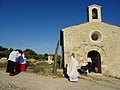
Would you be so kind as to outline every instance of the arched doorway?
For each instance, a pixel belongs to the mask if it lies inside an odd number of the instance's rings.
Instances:
[[[93,51],[88,52],[88,57],[90,57],[92,61],[91,71],[93,72],[100,73],[101,73],[101,57],[99,52],[93,50]]]

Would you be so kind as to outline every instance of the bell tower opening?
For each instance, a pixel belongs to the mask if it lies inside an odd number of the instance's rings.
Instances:
[[[87,12],[88,16],[87,14],[88,18],[87,17],[88,21],[89,22],[101,22],[101,6],[94,4],[89,6],[88,5]]]
[[[94,8],[92,11],[92,19],[98,19],[98,16],[97,9]]]
[[[100,73],[101,73],[101,57],[99,52],[93,50],[93,51],[88,52],[88,57],[90,57],[92,61],[91,70],[91,72]]]

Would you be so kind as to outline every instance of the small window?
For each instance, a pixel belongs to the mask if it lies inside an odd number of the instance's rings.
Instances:
[[[97,33],[93,33],[91,37],[93,41],[94,39],[94,41],[98,40],[99,36]]]
[[[94,8],[92,11],[92,19],[98,19],[98,14],[97,9]]]
[[[97,42],[98,42],[102,40],[102,36],[101,32],[97,31],[93,31],[91,34],[91,40]]]

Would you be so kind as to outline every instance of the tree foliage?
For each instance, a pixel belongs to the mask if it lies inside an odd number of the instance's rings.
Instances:
[[[4,57],[8,57],[9,53],[10,55],[11,49],[5,48],[1,46],[0,47],[0,58]]]
[[[5,57],[7,57],[7,59],[10,53],[11,52],[15,49],[10,48],[10,49],[0,46],[0,58]],[[38,55],[37,54],[35,51],[34,51],[30,49],[26,49],[25,51],[26,53],[26,57],[29,58],[33,58]]]
[[[41,54],[37,54],[36,52],[31,49],[27,49],[26,48],[25,53],[26,58],[31,59],[31,58],[34,59],[32,58],[39,60],[37,59],[41,59],[44,60],[42,59],[47,60],[48,58],[48,54],[46,53],[42,55]],[[8,58],[8,57],[10,53],[11,52],[15,49],[11,48],[9,48],[9,49],[5,47],[0,46],[0,58],[4,57]]]
[[[25,49],[27,50],[23,50],[25,51],[25,55],[27,59],[31,59],[42,60],[48,60],[48,55],[50,55],[46,53],[44,54],[38,54],[34,51],[31,49]],[[9,49],[5,47],[0,46],[0,58],[4,57],[8,58],[8,57],[10,53],[11,52],[15,49],[11,48],[9,48]],[[58,56],[58,61],[60,58],[60,56]],[[50,54],[53,56],[55,55]]]
[[[25,52],[26,59],[27,58],[33,58],[38,55],[37,54],[35,51],[34,51],[30,49],[26,49]]]

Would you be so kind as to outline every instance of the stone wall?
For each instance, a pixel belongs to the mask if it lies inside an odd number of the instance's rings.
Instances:
[[[115,76],[120,77],[120,35],[120,27],[113,25],[108,24],[103,22],[87,22],[82,24],[73,26],[63,29],[62,28],[63,34],[63,40],[64,58],[65,64],[67,64],[71,53],[75,53],[76,57],[80,64],[79,64],[80,66],[86,62],[87,62],[87,55],[90,51],[94,50],[99,52],[101,56],[101,64],[102,74]],[[100,34],[100,35],[98,40],[96,41],[92,40],[91,35],[95,32]]]

